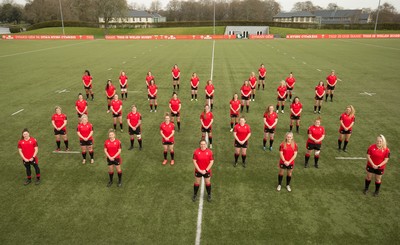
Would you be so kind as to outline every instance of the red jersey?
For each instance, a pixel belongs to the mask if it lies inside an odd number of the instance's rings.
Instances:
[[[124,86],[127,85],[128,78],[125,74],[124,76],[122,75],[119,77],[120,85]]]
[[[148,76],[147,74],[146,79],[146,85],[149,86],[150,85],[150,81],[153,80],[154,80],[154,76]]]
[[[137,127],[137,126],[139,122],[139,120],[142,120],[142,117],[140,113],[136,112],[137,113],[130,112],[127,116],[127,121],[128,119],[130,123],[133,127]]]
[[[28,140],[22,139],[18,142],[18,149],[21,149],[23,156],[27,159],[31,159],[33,156],[35,152],[35,148],[39,146],[38,145],[36,139],[32,137],[31,136]]]
[[[265,68],[260,67],[258,71],[259,71],[259,76],[261,77],[265,77],[266,73],[266,68],[264,67]]]
[[[348,128],[351,124],[351,123],[355,122],[355,116],[350,116],[345,113],[343,113],[340,117],[340,119],[343,123],[346,128]],[[341,124],[340,126],[340,130],[343,130],[344,129]],[[352,130],[352,128],[347,129],[350,130]]]
[[[299,113],[302,108],[302,104],[300,102],[298,103],[293,103],[290,105],[291,111],[294,111],[290,114],[294,115],[295,114],[298,116],[300,116],[300,114],[297,115],[298,112]]]
[[[211,128],[210,122],[211,123],[212,118],[213,120],[213,116],[212,112],[206,112],[208,113],[202,112],[201,116],[200,114],[200,119],[202,123],[202,125],[209,126],[210,124],[210,126],[209,128]]]
[[[86,138],[87,137],[89,136],[90,132],[94,131],[93,130],[93,127],[91,123],[88,122],[87,124],[83,124],[83,123],[78,124],[77,130],[82,136]],[[93,135],[88,139],[89,140],[93,140]],[[80,137],[80,140],[83,141],[84,139]]]
[[[111,101],[111,105],[112,107],[114,112],[118,112],[118,110],[120,115],[121,113],[122,115],[122,106],[123,104],[121,100],[113,100]],[[119,111],[120,110],[121,108],[121,111]]]
[[[88,75],[84,75],[82,78],[84,85],[87,87],[91,85],[90,83],[92,79],[92,77]]]
[[[248,86],[243,85],[241,88],[241,92],[242,96],[248,97],[249,95],[250,97],[251,92],[251,88],[252,87]]]
[[[155,85],[149,85],[148,88],[149,95],[153,97],[156,96],[157,92],[157,86]]]
[[[176,99],[176,100],[172,98],[169,103],[172,111],[179,112],[179,106],[181,105],[181,101],[178,99]]]
[[[280,152],[283,152],[283,156],[285,160],[285,161],[289,161],[294,155],[298,150],[298,147],[296,143],[295,142],[293,148],[292,145],[284,142],[280,144]],[[284,162],[280,157],[280,164],[283,164]],[[290,165],[294,165],[294,160],[290,162]],[[286,148],[285,146],[286,144]]]
[[[376,145],[375,143],[368,148],[367,154],[368,154],[375,165],[378,165],[384,161],[385,159],[390,157],[390,152],[389,148],[383,149],[379,149]],[[386,164],[378,168],[382,170],[385,169],[386,165]],[[372,166],[368,160],[366,164],[372,168]]]
[[[180,69],[178,68],[173,68],[172,70],[172,74],[173,78],[179,78],[180,74]]]
[[[209,95],[213,95],[214,91],[214,85],[212,84],[208,84],[210,85],[206,85],[205,89],[206,91]]]
[[[115,155],[121,148],[121,143],[118,139],[114,139],[114,141],[112,141],[109,139],[107,139],[104,144],[104,148],[111,157],[120,159],[120,155],[119,153],[116,157]]]
[[[326,88],[322,85],[319,85],[315,87],[315,91],[317,96],[320,97],[322,97],[324,93],[325,89]]]
[[[286,96],[286,92],[287,90],[286,86],[279,86],[277,89],[279,97],[282,98],[284,98]]]
[[[174,123],[170,122],[171,123],[167,124],[164,122],[160,124],[160,129],[165,137],[169,137],[172,133],[174,130]],[[162,138],[162,142],[170,142],[174,142],[174,136],[173,136],[167,141],[164,138],[163,136]]]
[[[112,98],[115,94],[116,89],[115,88],[111,83],[108,87],[107,89],[107,85],[105,90],[106,92],[106,94],[108,98]]]
[[[278,118],[278,114],[276,112],[272,112],[270,115],[267,111],[267,113],[264,113],[264,117],[266,121],[269,126],[273,125],[277,120]],[[268,128],[267,125],[266,126],[264,122],[264,128]],[[276,124],[275,126],[270,129],[272,129],[276,128]]]
[[[239,115],[239,114],[240,102],[241,104],[240,100],[231,100],[230,103],[230,115]],[[233,108],[234,110],[231,109]]]
[[[287,77],[285,81],[286,81],[286,85],[291,88],[293,88],[296,81],[294,77]]]
[[[87,101],[85,100],[77,100],[75,104],[76,106],[76,107],[80,113],[82,113],[85,111],[86,112],[84,114],[87,114],[87,109],[86,111],[84,110],[87,108]]]
[[[200,81],[198,77],[192,77],[191,80],[191,86],[196,88],[197,86],[198,88],[199,82]]]
[[[204,151],[199,148],[195,150],[193,154],[193,160],[195,160],[200,170],[206,170],[210,163],[214,160],[212,151],[209,149],[205,149]],[[194,170],[197,172],[197,169]],[[211,170],[208,171],[211,172]]]
[[[236,133],[237,138],[241,141],[243,141],[251,132],[250,126],[248,124],[244,124],[242,127],[240,124],[236,124],[234,128],[234,132]]]
[[[61,127],[67,119],[67,116],[64,114],[63,113],[59,114],[55,113],[52,117],[52,122],[53,120],[57,128]],[[62,129],[62,130],[66,130],[66,129],[65,125]]]
[[[328,84],[331,86],[334,86],[337,80],[337,79],[336,75],[329,75],[326,79]]]
[[[257,78],[254,76],[252,76],[248,78],[249,82],[249,83],[252,89],[255,89],[257,81]]]
[[[323,135],[325,135],[325,132],[324,127],[320,126],[318,127],[314,125],[313,125],[308,128],[308,134],[312,134],[311,135],[313,138],[318,140],[322,138]],[[317,143],[315,142],[309,138],[308,137],[307,143],[316,144],[320,144],[323,142],[319,142]]]

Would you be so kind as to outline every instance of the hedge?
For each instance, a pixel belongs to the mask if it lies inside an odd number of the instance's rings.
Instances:
[[[51,21],[41,22],[36,24],[30,25],[32,26],[27,27],[27,31],[44,28],[49,27],[61,27],[62,25],[61,21],[57,20],[53,20],[55,21]],[[85,22],[75,21],[64,21],[64,26],[67,27],[99,27],[98,23]]]

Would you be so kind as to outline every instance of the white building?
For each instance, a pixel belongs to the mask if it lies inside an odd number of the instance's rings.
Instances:
[[[127,27],[131,26],[132,27],[143,26],[143,24],[149,24],[161,22],[166,22],[166,17],[164,17],[156,13],[150,13],[145,11],[137,10],[128,10],[124,16],[117,17],[113,17],[109,22],[109,26],[112,27]],[[105,22],[103,17],[99,17],[99,21],[100,27],[104,27]]]

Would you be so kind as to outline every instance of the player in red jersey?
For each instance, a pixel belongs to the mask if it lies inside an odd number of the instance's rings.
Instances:
[[[88,149],[91,160],[91,163],[94,163],[93,139],[93,128],[92,124],[88,122],[88,118],[87,115],[82,115],[81,120],[77,127],[77,134],[80,140],[80,143],[82,154],[83,159],[82,164],[86,164],[86,159],[87,151]]]
[[[280,191],[282,183],[284,171],[285,169],[287,170],[286,183],[286,188],[288,192],[291,192],[290,181],[291,183],[292,174],[294,166],[294,161],[297,155],[298,149],[298,147],[294,140],[292,132],[287,132],[289,133],[286,133],[285,139],[280,145],[280,158],[279,165],[278,182],[277,191]]]
[[[326,77],[327,86],[326,90],[327,90],[326,94],[325,101],[327,101],[329,95],[331,103],[333,101],[333,97],[335,86],[337,82],[337,77],[334,70],[332,70],[330,75]]]
[[[137,109],[136,105],[132,105],[131,110],[131,111],[127,116],[127,123],[129,127],[130,142],[130,146],[129,150],[133,150],[134,144],[134,135],[136,135],[139,145],[139,150],[143,149],[142,148],[141,126],[142,118],[141,114],[138,111],[137,113]]]
[[[292,131],[294,121],[295,123],[296,121],[296,132],[299,133],[300,120],[302,109],[302,104],[299,99],[299,97],[295,96],[291,105],[290,106],[291,113],[290,118],[291,118],[290,127],[290,131]]]
[[[236,167],[238,163],[237,164],[240,153],[242,156],[242,165],[245,169],[246,165],[246,155],[248,144],[248,139],[249,139],[251,135],[251,131],[250,127],[246,122],[245,118],[241,117],[239,120],[239,124],[237,124],[234,128],[234,137],[235,141],[234,144],[235,148],[235,152],[234,156],[235,158],[234,167]]]
[[[75,108],[79,119],[80,119],[82,115],[87,115],[88,113],[87,101],[83,99],[83,96],[80,92],[78,95],[78,99],[75,104]]]
[[[372,145],[368,148],[367,155],[367,165],[366,167],[367,173],[365,181],[365,187],[363,193],[367,194],[370,183],[371,183],[372,175],[374,175],[375,179],[375,189],[374,196],[378,196],[381,184],[381,180],[388,161],[390,157],[390,151],[387,145],[386,139],[382,134],[377,137],[376,143]]]
[[[150,84],[150,81],[153,80],[155,81],[155,78],[152,74],[150,70],[146,75],[146,80],[145,78],[146,82],[146,86],[147,90]],[[148,100],[150,100],[150,96],[148,94]]]
[[[116,131],[117,119],[118,118],[120,126],[120,131],[123,132],[123,128],[122,113],[122,105],[123,105],[122,101],[118,99],[118,95],[116,94],[115,94],[113,99],[111,102],[111,108],[113,119],[113,126]]]
[[[89,93],[91,96],[93,102],[94,99],[94,94],[92,90],[92,85],[93,79],[91,75],[90,74],[89,70],[85,70],[83,77],[82,75],[82,80],[86,94],[86,100],[90,99],[89,98]]]
[[[22,132],[22,136],[18,143],[18,151],[22,159],[22,161],[26,169],[27,179],[24,183],[24,185],[27,185],[31,183],[31,166],[32,164],[34,168],[36,173],[36,185],[40,184],[40,169],[38,165],[38,160],[37,156],[38,152],[38,145],[36,139],[30,136],[28,129],[24,129]]]
[[[170,121],[170,117],[169,113],[165,113],[164,122],[161,123],[160,128],[160,133],[162,137],[162,142],[164,150],[164,159],[162,163],[162,165],[166,165],[167,163],[167,156],[168,150],[170,151],[171,159],[170,165],[174,165],[174,138],[175,128],[174,124]]]
[[[261,83],[262,85],[262,87],[264,91],[265,85],[265,80],[267,72],[265,67],[264,64],[261,64],[259,69],[258,70],[259,76],[258,91],[260,88]]]
[[[213,106],[213,98],[215,90],[213,83],[212,85],[212,80],[208,80],[205,87],[206,100],[206,104],[209,105],[210,105],[211,109],[212,112]]]
[[[192,102],[194,98],[197,102],[197,93],[200,79],[199,78],[197,75],[198,74],[194,72],[192,75],[191,80],[191,100]]]
[[[245,80],[240,90],[241,90],[241,104],[241,112],[243,112],[243,109],[246,104],[246,111],[249,112],[249,108],[251,97],[251,91],[252,91],[251,87],[249,83],[249,81]]]
[[[213,114],[210,110],[209,104],[204,106],[204,111],[202,112],[200,116],[201,128],[202,136],[202,140],[205,140],[206,133],[208,134],[209,148],[212,149],[212,141],[213,143],[212,130],[213,118]]]
[[[153,105],[154,107],[154,112],[158,111],[157,110],[157,93],[158,89],[156,85],[155,84],[154,80],[151,80],[149,85],[148,88],[148,97],[150,101],[150,112],[153,112]]]
[[[179,91],[180,81],[180,70],[177,65],[178,64],[175,64],[172,69],[171,73],[172,75],[173,85],[174,91],[177,88]]]
[[[53,114],[52,119],[52,124],[54,128],[54,133],[56,138],[56,142],[57,146],[56,151],[60,151],[60,145],[61,135],[62,137],[67,151],[69,150],[68,145],[67,131],[66,129],[67,121],[67,117],[66,115],[62,113],[62,111],[61,107],[57,106],[55,108],[55,114]]]
[[[241,104],[240,99],[239,101],[238,96],[236,92],[233,96],[232,100],[230,102],[230,119],[231,117],[230,126],[231,127],[230,132],[233,132],[233,128],[237,123],[238,125],[239,120]]]
[[[321,126],[321,118],[319,117],[314,120],[314,124],[308,128],[308,139],[306,144],[306,148],[307,150],[305,156],[305,168],[307,168],[311,152],[314,150],[314,164],[315,168],[318,168],[318,163],[320,152],[322,142],[325,136],[325,131],[324,127]]]
[[[344,142],[343,151],[347,152],[346,148],[347,146],[352,133],[352,128],[355,122],[355,111],[354,106],[350,105],[348,106],[347,106],[345,111],[340,117],[340,126],[339,131],[340,135],[338,141],[338,148],[339,152],[344,138]]]
[[[195,150],[193,154],[193,162],[195,169],[194,194],[191,201],[195,202],[197,198],[197,194],[200,186],[202,177],[204,178],[205,183],[208,196],[206,201],[210,202],[212,198],[211,197],[211,181],[212,171],[211,169],[214,163],[213,152],[209,149],[207,149],[207,144],[205,140],[200,140],[200,147]]]
[[[323,101],[323,99],[325,92],[325,87],[323,81],[320,81],[316,87],[315,88],[315,99],[314,110],[314,114],[317,113],[317,109],[318,107],[318,111],[319,115],[321,113],[321,109]]]
[[[249,79],[248,79],[250,87],[251,87],[251,94],[250,99],[252,99],[252,101],[255,101],[256,88],[257,82],[257,77],[256,77],[254,72],[253,71],[250,75]]]
[[[180,101],[176,92],[173,92],[171,100],[169,102],[169,107],[171,111],[170,116],[171,114],[171,122],[174,123],[174,119],[172,118],[176,117],[177,121],[178,131],[177,129],[178,133],[180,131],[180,127],[181,123],[180,119],[181,101]]]
[[[110,111],[111,103],[113,99],[115,94],[116,94],[116,89],[112,83],[113,82],[109,79],[108,78],[107,83],[105,88],[105,92],[107,97],[107,113],[111,112]]]
[[[128,90],[127,92],[128,84],[128,77],[127,77],[125,72],[123,71],[121,71],[119,78],[120,87],[121,91],[121,99],[124,100],[124,94],[125,96],[125,100],[127,99],[128,95]]]
[[[274,135],[276,127],[278,120],[278,114],[274,112],[274,107],[273,105],[269,105],[266,109],[266,110],[264,114],[264,120],[263,118],[264,124],[264,129],[263,148],[265,152],[266,150],[266,143],[269,137],[269,150],[272,151],[272,148],[274,140]]]
[[[284,113],[284,107],[286,98],[287,90],[285,81],[282,80],[280,85],[277,89],[277,98],[276,113],[279,113],[279,105],[281,108],[281,113]]]
[[[107,187],[111,187],[113,183],[114,170],[114,166],[117,171],[118,177],[118,187],[122,187],[122,170],[121,168],[122,160],[120,156],[121,152],[121,144],[120,140],[116,139],[115,130],[111,129],[108,132],[108,137],[109,137],[104,143],[104,150],[107,160],[108,165],[109,183],[108,181]]]
[[[288,93],[286,95],[286,100],[289,95],[289,102],[291,102],[292,96],[292,92],[294,88],[296,81],[296,79],[294,77],[292,72],[290,72],[289,77],[286,78],[285,83],[286,81],[286,86]]]

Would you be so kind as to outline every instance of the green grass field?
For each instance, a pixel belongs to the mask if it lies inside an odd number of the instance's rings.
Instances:
[[[0,120],[2,127],[0,196],[2,205],[0,211],[0,244],[195,244],[198,204],[191,201],[193,186],[193,166],[191,158],[201,136],[199,117],[204,104],[204,90],[199,90],[199,102],[191,102],[189,78],[193,71],[199,74],[202,88],[210,76],[213,41],[3,41],[0,46],[0,72],[2,116]],[[215,162],[213,169],[213,203],[204,203],[201,244],[394,244],[399,242],[400,193],[399,174],[399,137],[398,76],[400,49],[400,40],[276,40],[264,41],[232,40],[215,42],[214,84],[216,88],[213,131]],[[285,78],[292,71],[297,79],[295,94],[300,97],[304,107],[300,134],[295,134],[299,149],[292,181],[292,192],[276,192],[279,154],[277,148],[289,126],[289,110],[279,116],[274,151],[268,152],[262,151],[263,125],[262,118],[265,107],[276,102],[275,91],[280,80]],[[105,84],[109,77],[116,83],[120,70],[125,70],[129,78],[129,97],[124,106],[124,118],[134,102],[143,116],[143,151],[127,151],[129,139],[125,122],[125,132],[116,134],[123,144],[123,188],[107,188],[108,177],[103,145],[108,129],[112,127],[112,117],[106,113]],[[89,101],[89,118],[95,129],[95,164],[81,165],[81,154],[52,154],[56,147],[50,120],[55,106],[60,105],[68,116],[68,132],[71,151],[79,151],[79,142],[75,130],[77,123],[74,105],[78,93],[83,91],[81,77],[84,69],[89,69],[94,77],[95,101]],[[269,73],[265,91],[258,91],[256,101],[251,103],[250,112],[244,114],[252,130],[248,154],[248,168],[233,167],[233,137],[229,130],[229,100],[252,71],[256,71],[261,63],[265,63]],[[306,130],[316,116],[312,113],[314,88],[318,81],[325,78],[332,68],[341,80],[337,86],[333,103],[324,103],[322,110],[323,125],[327,131],[320,159],[320,169],[304,168]],[[162,166],[162,149],[159,127],[172,92],[170,69],[176,62],[183,72],[179,96],[182,102],[182,129],[175,137],[176,166]],[[335,160],[336,156],[365,157],[367,148],[381,132],[387,137],[391,155],[383,180],[380,197],[362,195],[366,160]],[[25,171],[17,151],[17,143],[24,127],[29,128],[32,136],[38,140],[42,182],[40,186],[23,186]],[[347,153],[336,151],[340,115],[348,104],[355,105],[357,119]],[[148,69],[154,73],[159,87],[158,113],[149,113],[144,77]],[[64,89],[70,92],[60,93],[55,92]],[[21,109],[25,110],[15,115],[10,115]],[[363,92],[376,93],[369,97]]]

